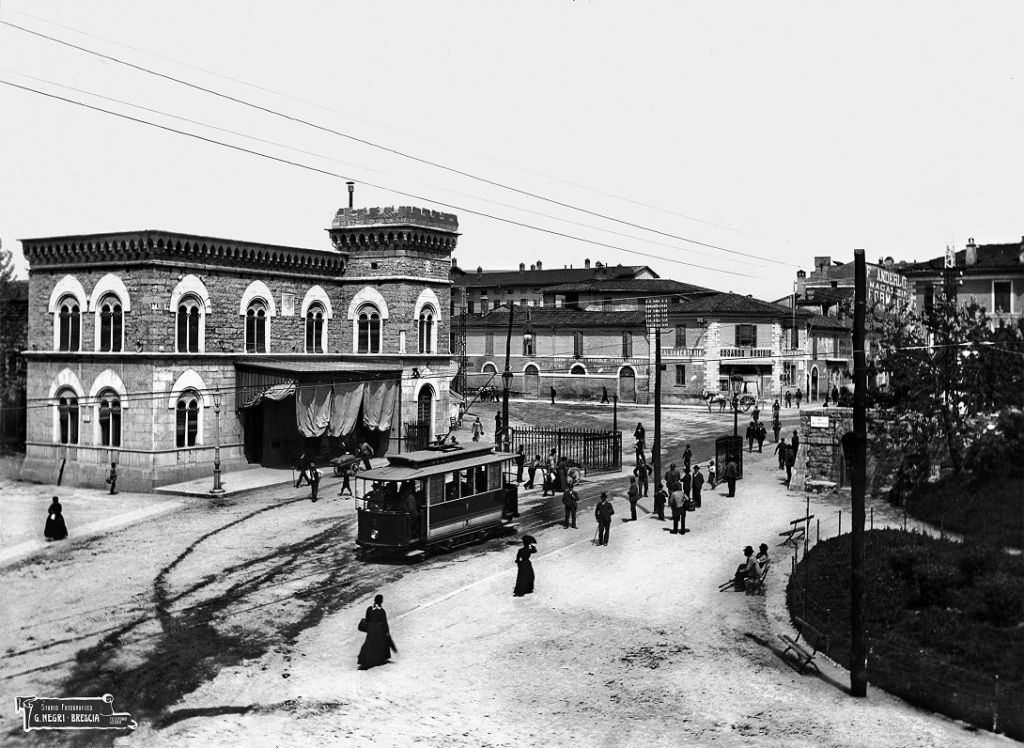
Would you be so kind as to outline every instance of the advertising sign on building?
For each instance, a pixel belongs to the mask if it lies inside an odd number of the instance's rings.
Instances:
[[[871,267],[868,273],[868,286],[867,300],[869,308],[874,307],[884,308],[892,306],[902,306],[908,304],[910,300],[910,291],[907,279],[901,274],[885,268]]]

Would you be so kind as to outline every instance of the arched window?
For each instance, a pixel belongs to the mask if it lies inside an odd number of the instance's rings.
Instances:
[[[74,391],[66,388],[60,391],[57,396],[58,439],[60,444],[77,444],[79,440],[79,408],[78,397]]]
[[[185,295],[179,302],[176,312],[176,329],[177,351],[193,353],[201,350],[200,342],[201,318],[204,308],[202,302],[195,295]]]
[[[493,363],[487,363],[482,367],[482,372],[485,373],[495,374],[497,370]]]
[[[98,318],[99,340],[98,350],[102,352],[120,352],[123,348],[123,311],[120,299],[116,295],[108,294],[101,299],[96,313]]]
[[[378,309],[372,305],[365,305],[360,309],[357,322],[358,328],[357,332],[358,338],[357,353],[381,353],[381,317]]]
[[[247,353],[267,353],[267,304],[261,299],[255,299],[247,306],[245,333],[245,349]]]
[[[570,373],[573,375],[586,375],[586,369],[581,365],[577,364],[571,367]]]
[[[419,353],[433,353],[433,349],[434,311],[431,307],[424,307],[419,316],[418,321]]]
[[[325,325],[325,311],[323,305],[318,302],[311,305],[307,311],[305,323],[305,349],[307,353],[324,353]]]
[[[59,302],[58,323],[58,351],[79,351],[81,346],[81,311],[78,301],[72,296],[66,296]]]
[[[195,391],[189,390],[182,393],[178,400],[176,407],[176,445],[179,448],[196,446],[199,429],[199,396]]]
[[[112,389],[102,390],[98,397],[98,420],[100,435],[100,442],[102,446],[111,447],[121,447],[121,406],[119,396]]]
[[[417,399],[417,423],[424,424],[428,427],[427,434],[433,433],[434,401],[434,389],[429,385],[424,385],[418,394]]]

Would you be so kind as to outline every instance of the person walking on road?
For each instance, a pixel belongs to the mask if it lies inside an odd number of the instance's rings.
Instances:
[[[691,468],[692,455],[692,451],[691,446],[687,444],[683,453],[683,457],[684,473],[689,473]]]
[[[787,391],[785,394],[785,403],[787,408],[792,408],[792,391]]]
[[[654,497],[654,511],[660,521],[665,521],[664,510],[668,497],[663,484],[659,482],[656,485],[656,489]]]
[[[701,472],[700,464],[694,466],[694,474],[692,480],[692,500],[697,508],[701,508],[702,494],[702,490],[705,480]]]
[[[365,470],[369,470],[373,468],[369,459],[374,456],[374,451],[367,441],[363,440],[358,447],[358,455],[363,461]]]
[[[641,497],[647,497],[649,488],[649,476],[652,468],[644,461],[637,464],[633,472],[637,479],[639,491]]]
[[[483,428],[479,416],[476,416],[474,421],[472,425],[472,441],[476,442],[480,441],[483,434]]]
[[[602,395],[601,404],[608,404],[609,402],[607,387],[603,385],[602,390]]]
[[[555,471],[557,463],[556,456],[556,449],[552,448],[546,460],[545,464],[543,490],[542,495],[546,497],[550,491],[550,495],[555,495]]]
[[[67,538],[68,534],[67,528],[62,513],[62,507],[57,496],[53,496],[52,501],[48,508],[47,519],[44,526],[44,537],[48,540],[59,540]]]
[[[630,507],[632,521],[636,521],[637,519],[636,507],[640,497],[636,477],[630,477],[630,483],[627,494]]]
[[[676,491],[672,492],[669,498],[669,505],[671,510],[673,526],[671,534],[685,534],[686,530],[686,507],[687,499],[680,486]]]
[[[799,410],[801,404],[802,394],[801,390],[797,389],[794,396],[796,402],[796,406]]]
[[[688,470],[682,474],[681,483],[682,490],[686,498],[689,499],[691,495],[692,485],[692,473]]]
[[[357,662],[360,670],[365,670],[386,663],[390,658],[390,651],[398,651],[391,637],[386,614],[382,606],[383,596],[379,594],[374,597],[374,604],[367,608],[366,615],[360,623],[359,630],[366,632],[366,637],[357,658]]]
[[[526,460],[525,451],[525,445],[519,445],[515,454],[514,461],[517,471],[517,483],[523,483],[523,472]]]
[[[323,474],[317,469],[315,463],[311,462],[309,464],[309,474],[308,478],[311,489],[311,498],[312,502],[316,502],[318,498],[318,489]]]
[[[637,426],[634,432],[634,436],[637,442],[639,442],[640,448],[642,451],[646,445],[645,441],[646,431],[641,422],[638,421]]]
[[[782,470],[785,466],[786,458],[788,447],[784,438],[776,446],[775,453],[778,457],[778,469]]]
[[[303,480],[309,483],[308,466],[309,460],[304,452],[297,458],[294,469],[298,471],[299,475],[295,483],[295,488],[301,487]]]
[[[536,551],[536,541],[532,535],[524,535],[522,539],[523,545],[518,551],[515,559],[518,569],[516,582],[513,593],[515,597],[521,597],[534,592],[535,576],[530,558]]]
[[[112,461],[108,478],[105,483],[109,484],[109,494],[112,495],[119,493],[116,487],[117,483],[117,463]]]
[[[795,453],[799,446],[799,436],[798,431],[794,429],[792,438],[791,443],[792,448]]]
[[[503,424],[502,417],[500,412],[496,412],[494,420],[495,424],[495,432],[494,441],[496,445],[501,444],[501,437],[503,428]]]
[[[795,446],[786,450],[786,488],[788,489],[790,486],[792,475],[792,471],[796,458],[796,451]]]
[[[756,437],[757,430],[753,419],[748,425],[746,429],[745,435],[748,442],[748,453],[752,452],[753,444]]]
[[[715,461],[711,459],[708,466],[708,483],[711,489],[716,488],[717,484],[717,477]]]
[[[758,423],[757,427],[756,436],[757,444],[758,442],[759,453],[763,452],[763,444],[765,440],[767,435],[765,427],[763,423]]]
[[[578,506],[578,494],[572,486],[569,486],[563,494],[562,500],[565,510],[565,514],[564,525],[567,530],[569,527],[576,528],[576,517]]]
[[[551,405],[555,405],[556,394],[556,390],[552,385],[550,388],[550,397]]]
[[[542,465],[540,456],[538,453],[532,460],[528,469],[528,480],[523,489],[530,489],[534,488],[534,483],[537,470],[542,469]]]
[[[598,503],[595,508],[595,515],[598,525],[598,539],[597,544],[607,546],[610,532],[611,518],[615,513],[612,504],[608,501],[606,493],[602,492]]]
[[[772,426],[775,444],[779,442],[779,437],[781,430],[781,422],[776,418],[773,422],[773,426]]]
[[[681,487],[681,475],[677,469],[677,465],[674,463],[670,463],[670,468],[665,475],[665,482],[667,490],[670,493]]]
[[[776,398],[772,406],[772,412],[773,422],[779,420],[780,416],[780,404],[778,398]]]
[[[723,475],[728,485],[728,497],[734,497],[735,495],[736,481],[738,476],[738,467],[735,461],[735,457],[730,455],[727,460]]]
[[[755,424],[759,423],[760,413],[760,406],[755,404],[752,414],[752,419]]]

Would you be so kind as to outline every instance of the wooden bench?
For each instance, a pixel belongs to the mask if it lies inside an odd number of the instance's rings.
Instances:
[[[790,522],[791,529],[778,534],[786,539],[778,545],[783,546],[789,544],[798,547],[798,541],[804,538],[810,520],[814,518],[814,514],[809,516],[799,518]]]
[[[817,629],[795,615],[793,619],[797,629],[798,635],[794,638],[787,634],[778,635],[786,646],[782,653],[784,660],[787,653],[792,652],[799,666],[797,669],[799,673],[803,673],[808,666],[812,666],[820,672],[817,665],[813,660],[819,649],[827,649],[827,638]],[[807,636],[811,637],[814,641],[809,641]]]

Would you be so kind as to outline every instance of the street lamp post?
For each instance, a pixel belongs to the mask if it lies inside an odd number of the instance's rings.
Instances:
[[[510,451],[509,402],[509,396],[513,374],[510,367],[511,341],[514,322],[514,315],[515,303],[510,301],[495,306],[494,308],[504,307],[508,309],[509,315],[506,340],[505,365],[502,375],[503,388],[502,397],[502,432],[496,435],[499,444],[495,444],[499,451]],[[532,329],[528,321],[523,334],[524,343],[529,344],[533,339]],[[481,302],[486,309],[487,299],[486,294],[481,294]]]
[[[734,390],[733,395],[732,404],[734,412],[734,441],[738,434],[738,421],[739,399],[738,394]]]
[[[215,424],[215,445],[214,458],[213,481],[213,487],[210,492],[211,495],[219,495],[224,493],[221,482],[220,436],[220,420],[221,394],[218,390],[214,392]]]

